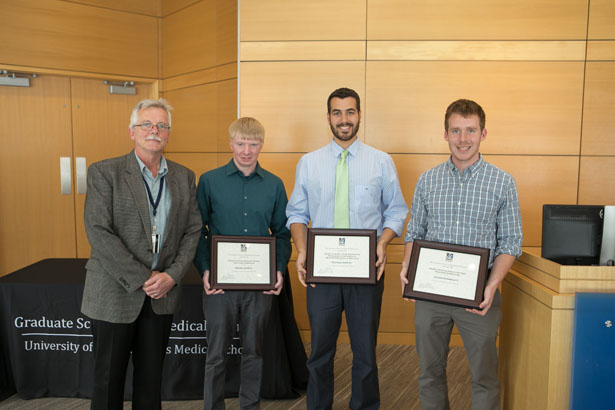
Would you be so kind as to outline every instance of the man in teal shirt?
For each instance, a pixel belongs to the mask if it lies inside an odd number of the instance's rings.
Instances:
[[[198,186],[197,199],[202,218],[203,227],[194,262],[203,279],[204,289],[203,306],[207,327],[208,350],[205,368],[204,389],[204,409],[225,409],[224,400],[225,370],[227,351],[231,343],[235,326],[238,322],[242,336],[241,383],[239,394],[241,409],[259,409],[262,372],[262,349],[263,333],[272,305],[272,295],[279,295],[283,284],[282,272],[286,270],[291,253],[290,234],[286,226],[286,215],[287,195],[281,179],[260,167],[257,160],[264,142],[264,128],[256,119],[244,117],[233,122],[229,128],[230,142],[233,158],[228,164],[201,175]],[[262,292],[256,291],[226,291],[210,288],[210,257],[211,235],[256,236],[272,236],[276,238],[276,263],[277,279],[275,290]]]

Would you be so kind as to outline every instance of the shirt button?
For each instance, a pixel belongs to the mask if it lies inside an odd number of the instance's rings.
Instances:
[[[244,196],[244,199],[247,200],[247,196]]]
[[[459,202],[457,204],[459,207],[461,203]]]
[[[247,232],[249,230],[245,229],[244,228],[244,232]]]
[[[456,224],[459,224],[459,221],[456,221]]]
[[[244,216],[247,216],[247,213],[244,213]]]

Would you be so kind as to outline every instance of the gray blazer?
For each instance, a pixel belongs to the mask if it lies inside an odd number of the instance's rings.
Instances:
[[[82,312],[90,318],[116,323],[131,323],[136,319],[142,307],[145,296],[142,285],[151,275],[153,256],[151,245],[151,231],[149,202],[135,152],[124,156],[105,160],[92,164],[88,170],[84,217],[86,231],[91,247],[91,256],[86,265],[87,272],[82,303]],[[167,160],[168,172],[165,179],[172,198],[157,270],[168,273],[178,285],[192,263],[199,237],[202,224],[196,200],[195,174],[179,164]],[[172,314],[178,309],[181,293],[181,286],[175,286],[164,299],[152,300],[152,308],[156,314]]]

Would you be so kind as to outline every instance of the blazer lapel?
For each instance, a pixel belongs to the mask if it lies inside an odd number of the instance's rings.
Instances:
[[[141,172],[133,150],[126,158],[127,162],[126,166],[125,179],[128,186],[131,192],[139,214],[142,223],[148,238],[151,237],[151,225],[148,199],[146,194]]]
[[[165,230],[164,234],[165,242],[171,233],[171,230],[174,225],[174,221],[177,217],[179,211],[180,195],[181,194],[179,189],[177,179],[170,166],[169,170],[165,178],[170,192],[171,200],[171,206],[167,217],[167,221]]]

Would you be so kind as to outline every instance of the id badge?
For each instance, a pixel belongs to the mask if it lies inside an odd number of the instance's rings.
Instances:
[[[152,241],[152,250],[154,254],[155,254],[159,253],[160,247],[160,235],[158,234],[153,234],[151,235]]]

